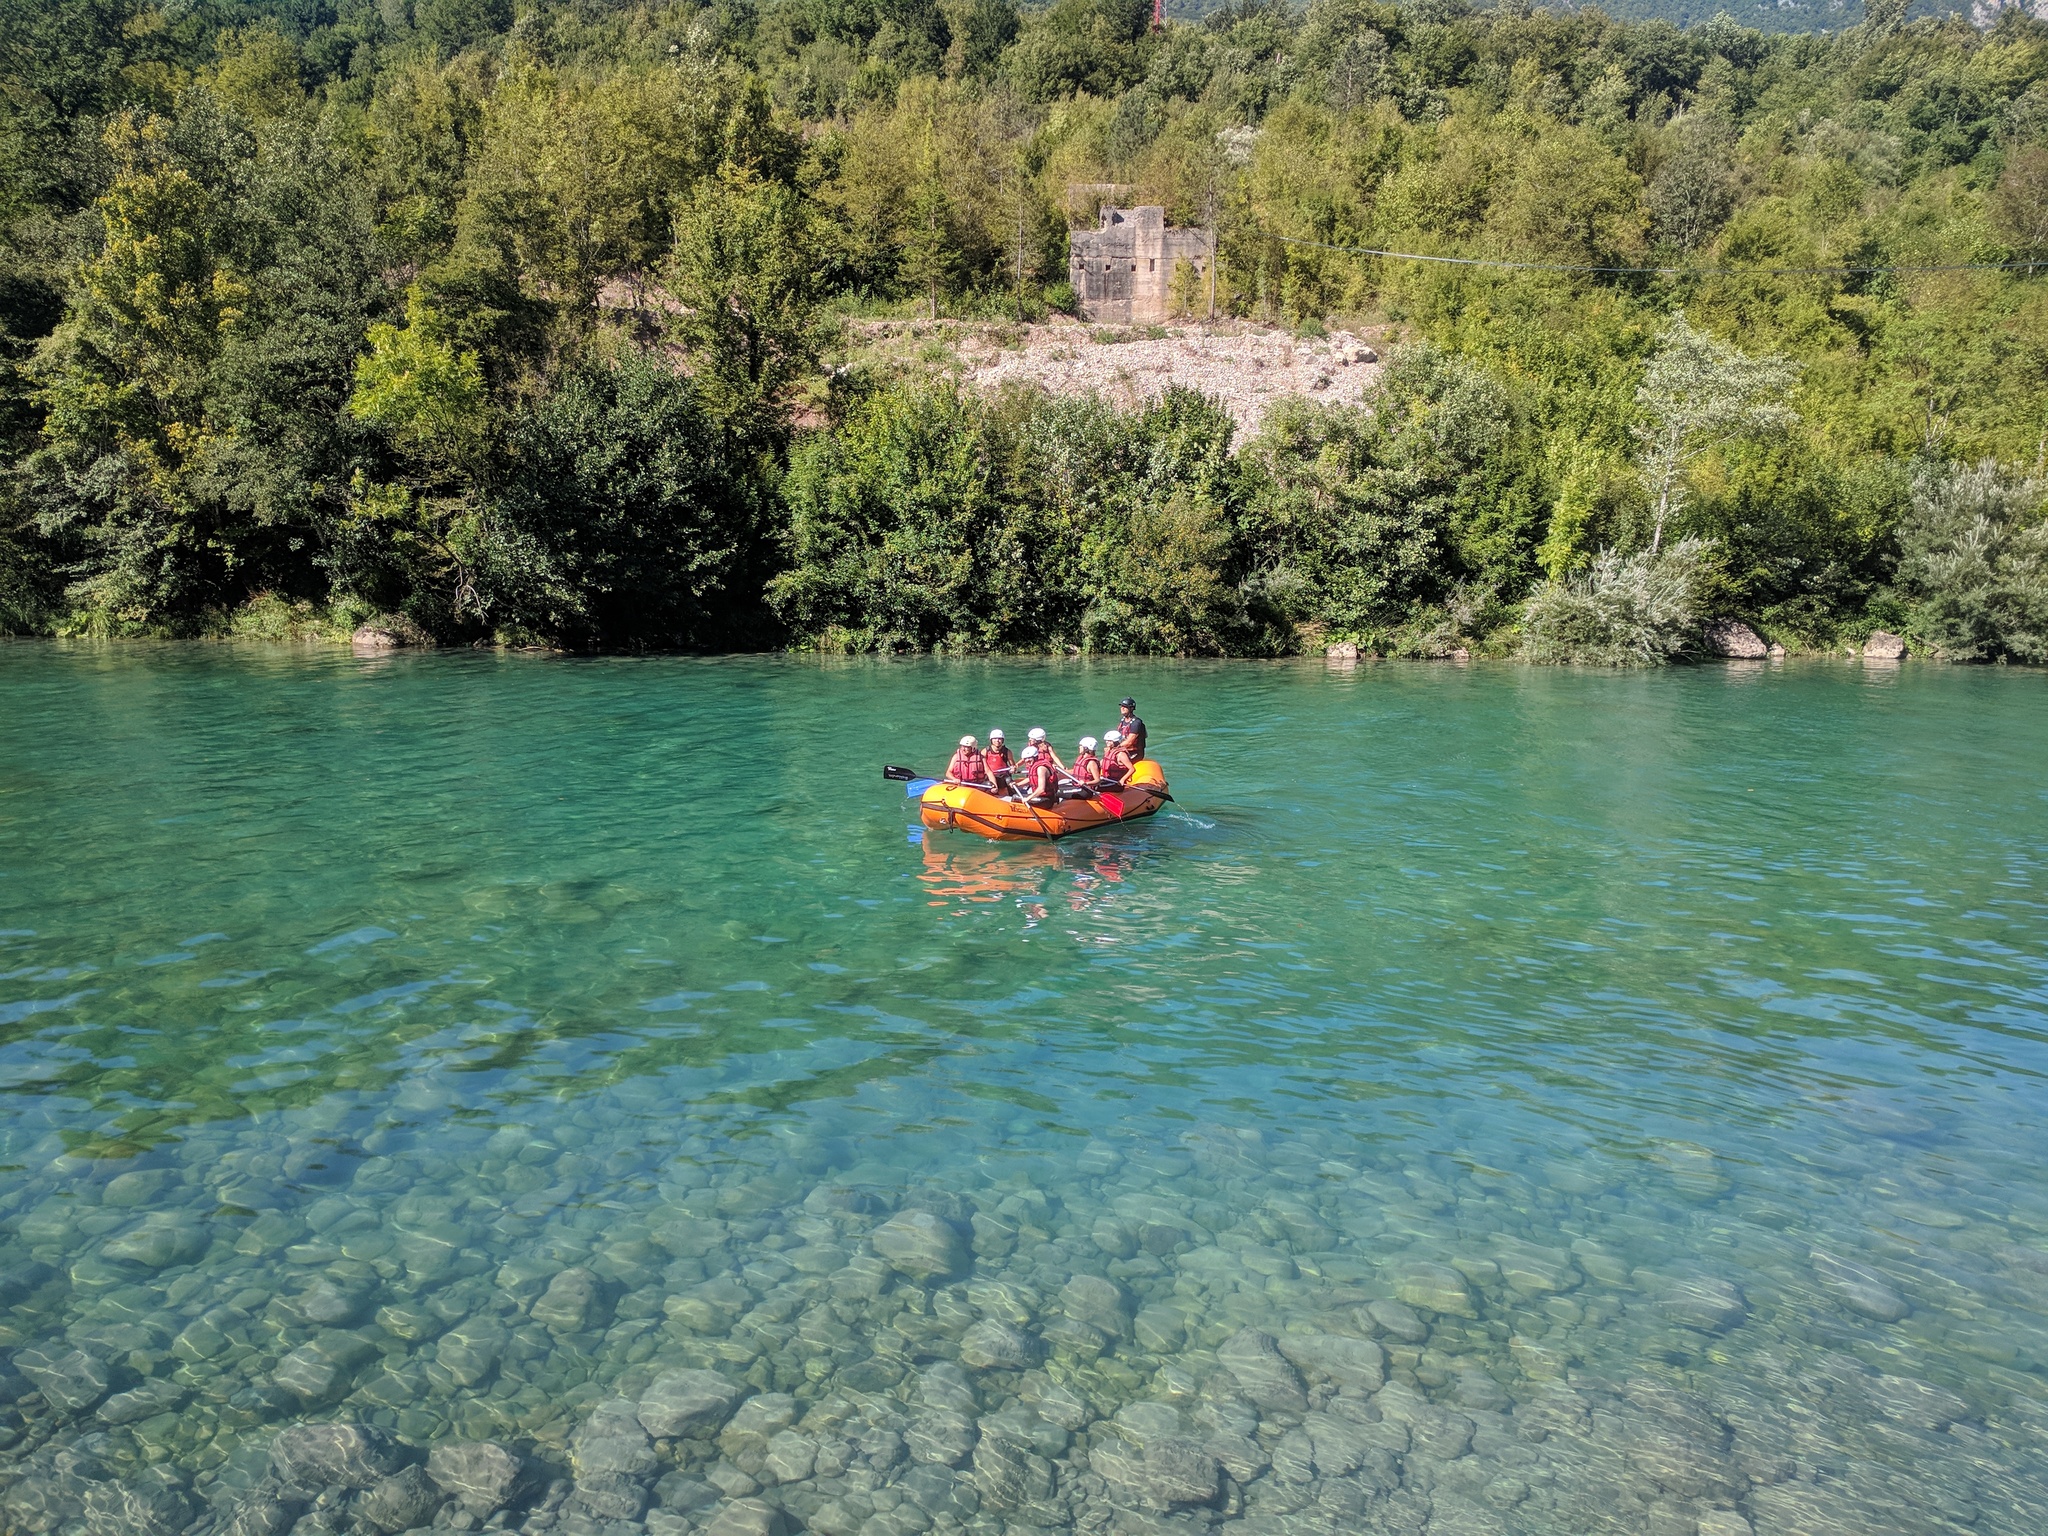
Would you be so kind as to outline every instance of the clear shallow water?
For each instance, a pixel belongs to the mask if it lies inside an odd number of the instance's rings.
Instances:
[[[417,1471],[360,1491],[280,1484],[270,1449],[280,1426],[348,1420],[393,1437],[358,1484],[450,1441],[500,1441],[531,1469],[491,1522],[576,1536],[1054,1530],[1775,1533],[2034,1532],[2048,1526],[2048,1183],[2042,1168],[2046,678],[2024,672],[1800,666],[1615,677],[1505,668],[604,661],[19,645],[0,649],[0,1350],[0,1519],[15,1528],[167,1536],[196,1520],[259,1536],[475,1524]],[[881,761],[936,765],[963,727],[1101,732],[1123,691],[1138,693],[1181,808],[1103,839],[1015,849],[917,836]],[[716,1372],[730,1396],[675,1410],[679,1369]]]

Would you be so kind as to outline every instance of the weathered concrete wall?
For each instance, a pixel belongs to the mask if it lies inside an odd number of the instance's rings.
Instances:
[[[1116,324],[1162,324],[1168,319],[1173,275],[1177,263],[1185,260],[1206,289],[1210,256],[1208,232],[1198,229],[1168,228],[1162,206],[1143,206],[1129,209],[1103,208],[1098,229],[1070,234],[1070,281],[1078,296],[1083,317],[1094,322]]]

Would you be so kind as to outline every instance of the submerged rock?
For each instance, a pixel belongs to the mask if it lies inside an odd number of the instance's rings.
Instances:
[[[355,1504],[356,1512],[367,1522],[388,1533],[395,1533],[426,1525],[449,1496],[425,1468],[415,1465],[380,1480],[365,1491]]]
[[[743,1395],[743,1391],[715,1372],[704,1370],[667,1371],[655,1378],[639,1401],[637,1415],[640,1424],[655,1438],[674,1438],[699,1434],[721,1427]]]
[[[646,1509],[649,1495],[646,1485],[638,1479],[611,1472],[579,1474],[568,1508],[601,1521],[638,1521]]]
[[[602,1288],[598,1278],[588,1269],[574,1266],[555,1275],[544,1294],[531,1305],[531,1317],[557,1333],[579,1332],[590,1324],[601,1300]]]
[[[133,1478],[99,1484],[86,1491],[83,1501],[84,1526],[90,1536],[178,1536],[193,1519],[195,1511],[181,1480],[169,1468],[155,1467]]]
[[[77,1414],[89,1411],[107,1395],[111,1384],[110,1368],[104,1360],[82,1349],[58,1352],[32,1348],[18,1351],[13,1358],[13,1366],[37,1388],[52,1407],[64,1413]]]
[[[521,1458],[493,1441],[444,1442],[433,1447],[426,1462],[427,1473],[441,1489],[459,1499],[470,1510],[483,1515],[511,1501],[524,1475],[525,1465]]]
[[[899,1212],[876,1229],[870,1238],[876,1253],[898,1272],[920,1280],[952,1275],[966,1266],[967,1248],[958,1230],[941,1217],[923,1209]]]
[[[1018,1329],[1006,1323],[992,1319],[985,1319],[969,1328],[959,1342],[959,1359],[962,1364],[977,1369],[1023,1370],[1033,1364],[1037,1353],[1033,1341]]]
[[[1910,1309],[1905,1299],[1875,1270],[1820,1250],[1812,1250],[1809,1257],[1814,1275],[1822,1288],[1849,1309],[1880,1321],[1893,1322],[1905,1317]]]
[[[1295,1413],[1305,1411],[1307,1404],[1306,1392],[1296,1371],[1279,1353],[1273,1336],[1257,1329],[1244,1329],[1233,1335],[1217,1351],[1219,1361],[1229,1371],[1248,1400],[1261,1409]]]
[[[1278,1351],[1300,1370],[1311,1375],[1322,1374],[1343,1387],[1366,1393],[1378,1391],[1385,1381],[1386,1356],[1381,1347],[1370,1341],[1329,1334],[1282,1334],[1276,1341]]]
[[[1664,1315],[1683,1326],[1707,1332],[1720,1332],[1738,1325],[1747,1315],[1747,1302],[1739,1288],[1728,1282],[1708,1277],[1688,1277],[1670,1281],[1656,1303]]]
[[[1396,1269],[1393,1279],[1396,1296],[1401,1303],[1434,1313],[1474,1318],[1477,1314],[1469,1283],[1464,1275],[1449,1266],[1432,1262],[1411,1262]]]
[[[1111,1443],[1098,1446],[1091,1452],[1090,1467],[1110,1484],[1112,1495],[1121,1501],[1159,1510],[1212,1505],[1220,1498],[1221,1468],[1217,1459],[1193,1439],[1177,1436],[1161,1436],[1150,1441],[1141,1449]]]
[[[587,1421],[570,1437],[570,1458],[579,1478],[607,1473],[644,1478],[660,1467],[649,1436],[638,1418],[638,1405],[621,1398],[598,1404]]]
[[[317,1490],[330,1486],[358,1489],[367,1488],[400,1469],[406,1458],[404,1450],[379,1429],[344,1423],[314,1423],[291,1426],[279,1432],[271,1443],[270,1464],[280,1483],[289,1488]]]

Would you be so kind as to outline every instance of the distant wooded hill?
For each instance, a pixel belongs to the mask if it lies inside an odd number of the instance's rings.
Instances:
[[[2048,538],[2038,513],[2048,429],[2048,25],[2011,10],[1985,28],[1873,0],[1864,14],[1745,10],[1684,28],[1630,0],[1621,14],[1436,0],[1251,3],[1153,31],[1147,0],[732,0],[613,4],[579,0],[0,0],[0,628],[102,634],[330,631],[371,614],[393,632],[571,645],[1287,652],[1328,638],[1419,653],[1516,644],[1542,655],[1646,659],[1684,649],[1696,617],[1737,616],[1790,645],[1835,645],[1880,625],[1952,655],[2048,655]],[[1403,335],[1364,411],[1309,401],[1269,412],[1249,442],[1215,400],[1171,392],[1140,411],[1038,392],[963,390],[935,333],[882,358],[846,346],[847,318],[1019,320],[1072,310],[1067,233],[1107,198],[1164,205],[1172,222],[1216,228],[1215,303],[1239,324]],[[1211,293],[1175,272],[1167,291],[1182,320]],[[1648,638],[1608,623],[1616,612],[1655,618]]]

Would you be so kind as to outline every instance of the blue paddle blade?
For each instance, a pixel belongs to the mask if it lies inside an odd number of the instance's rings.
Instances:
[[[930,788],[939,781],[934,778],[923,778],[910,781],[906,786],[906,795],[910,798],[919,798]]]

